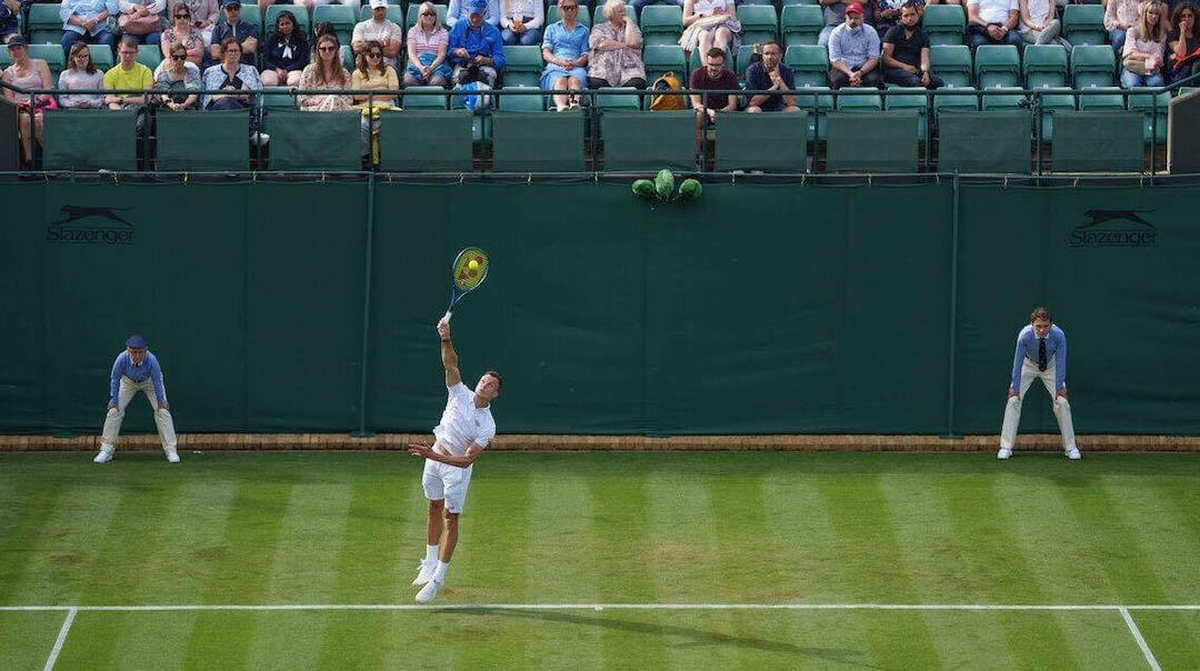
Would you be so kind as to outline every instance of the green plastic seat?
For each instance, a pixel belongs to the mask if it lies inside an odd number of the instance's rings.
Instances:
[[[936,4],[926,5],[922,20],[922,26],[929,39],[931,45],[963,45],[966,26],[966,18],[963,7],[959,5]]]
[[[999,87],[1021,87],[1021,70],[1020,55],[1016,47],[1012,45],[982,45],[977,48],[974,59],[974,70],[977,87],[981,89],[989,89]]]
[[[59,15],[61,3],[34,3],[29,8],[28,28],[30,44],[61,44],[63,34],[62,21]]]
[[[404,89],[405,93],[402,100],[402,107],[407,110],[411,109],[436,110],[449,110],[448,98],[443,88],[438,86],[417,86]],[[409,93],[441,93],[444,95],[406,95]]]
[[[873,89],[865,89],[859,90],[851,88],[844,88],[838,91],[835,104],[838,111],[845,112],[877,112],[883,109],[882,99],[877,90]]]
[[[981,111],[989,111],[1022,109],[1026,101],[1021,87],[994,87],[986,89],[981,101]]]
[[[280,109],[285,110],[293,110],[297,108],[297,101],[295,96],[289,93],[291,89],[285,86],[279,86],[275,87],[264,87],[262,97],[263,107],[272,110]]]
[[[738,19],[742,25],[741,42],[745,44],[761,43],[770,40],[779,40],[779,18],[773,5],[764,5],[753,4],[738,6],[736,11]]]
[[[1032,89],[1039,88],[1058,88],[1067,86],[1068,68],[1067,49],[1055,44],[1035,45],[1026,45],[1023,55],[1022,68],[1026,88]]]
[[[1114,53],[1111,47],[1107,45],[1077,46],[1072,50],[1070,60],[1070,71],[1075,88],[1079,89],[1097,87],[1110,87],[1114,85],[1117,65]]]
[[[513,91],[521,91],[530,92],[523,95],[497,95],[498,108],[506,111],[523,112],[537,112],[546,111],[545,98],[538,87],[505,85],[500,91],[501,94]],[[537,94],[531,93],[537,90]]]
[[[932,70],[945,82],[946,86],[956,88],[971,87],[973,66],[970,49],[964,45],[943,45],[931,46],[930,51],[930,62]]]
[[[933,103],[935,114],[946,109],[974,111],[979,110],[979,98],[974,87],[961,87],[954,90],[955,94],[941,91],[935,92]]]
[[[1052,142],[1054,133],[1054,121],[1056,113],[1066,111],[1075,111],[1077,107],[1076,97],[1070,88],[1061,87],[1047,89],[1042,92],[1031,101],[1035,109],[1040,108],[1041,112],[1040,120],[1041,124],[1041,140],[1047,144]]]
[[[652,5],[642,8],[640,19],[640,26],[643,36],[644,46],[661,45],[677,45],[683,31],[682,18],[682,7],[674,5]]]
[[[787,48],[784,54],[784,64],[792,70],[797,87],[808,86],[828,86],[828,72],[830,68],[827,49],[818,45],[796,45]]]
[[[137,61],[145,65],[153,71],[157,68],[162,61],[162,55],[160,45],[140,45],[138,51]]]
[[[111,69],[115,64],[113,52],[110,47],[103,45],[89,45],[89,52],[92,63],[97,68],[104,71]]]
[[[667,72],[674,72],[679,78],[682,85],[686,85],[688,78],[687,65],[682,47],[676,45],[648,45],[643,48],[643,59],[648,83],[652,83],[658,78]]]
[[[604,87],[597,90],[595,98],[597,107],[603,111],[619,110],[630,111],[642,110],[641,97],[636,94],[637,89],[630,87]]]
[[[1099,5],[1077,4],[1069,4],[1063,9],[1062,20],[1062,29],[1063,37],[1074,47],[1096,45],[1108,45],[1108,32],[1104,26],[1105,7]]]
[[[505,87],[512,86],[526,86],[539,87],[544,64],[541,47],[533,45],[504,46],[505,66],[503,73],[503,83]]]
[[[820,32],[824,26],[823,12],[819,6],[811,5],[788,5],[783,7],[781,18],[781,33],[785,49],[792,46],[817,44]]]
[[[1085,93],[1079,94],[1078,107],[1079,111],[1124,111],[1126,107],[1124,89],[1116,87],[1096,87]]]
[[[1165,143],[1167,136],[1168,116],[1167,112],[1171,97],[1170,92],[1163,92],[1158,94],[1146,93],[1136,93],[1127,95],[1127,109],[1131,111],[1142,111],[1144,116],[1144,127],[1143,138],[1146,143]]]

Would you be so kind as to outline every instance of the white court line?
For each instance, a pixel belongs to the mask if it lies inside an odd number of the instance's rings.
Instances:
[[[1200,611],[1200,605],[1159,605],[1149,604],[1133,605],[1103,604],[1058,605],[1050,604],[862,604],[743,603],[496,603],[492,604],[452,604],[430,605],[404,604],[303,604],[251,605],[247,604],[109,605],[85,606],[46,605],[0,606],[0,612],[29,611],[70,611],[63,635],[75,613],[80,611],[101,612],[232,611],[399,611],[422,610],[710,610],[721,611],[744,610],[791,610],[796,611],[847,610],[948,611],[1116,611],[1125,612],[1133,610],[1166,611],[1175,610]]]
[[[1122,616],[1143,653],[1150,667],[1154,671],[1161,671],[1161,668],[1129,612],[1126,608],[1121,608],[1120,611]]]
[[[63,624],[60,629],[58,636],[50,654],[44,666],[43,671],[52,671],[55,665],[73,621],[79,609],[71,607],[68,611],[67,615]]]

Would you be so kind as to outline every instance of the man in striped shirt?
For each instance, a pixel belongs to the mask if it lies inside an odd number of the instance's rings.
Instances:
[[[1020,419],[1021,409],[1025,394],[1035,379],[1040,379],[1053,399],[1052,408],[1060,429],[1065,455],[1073,461],[1082,458],[1076,444],[1066,385],[1067,342],[1064,331],[1054,324],[1050,311],[1044,307],[1038,307],[1032,312],[1030,325],[1025,326],[1018,335],[1000,440],[1000,448],[996,457],[1002,460],[1008,459],[1012,454]]]
[[[113,364],[110,381],[110,395],[107,413],[103,428],[101,449],[94,459],[94,463],[105,463],[112,460],[126,407],[139,390],[145,393],[152,407],[158,431],[168,462],[178,464],[177,442],[160,366],[154,354],[148,351],[148,345],[144,337],[135,334],[127,340],[126,349],[117,356]]]

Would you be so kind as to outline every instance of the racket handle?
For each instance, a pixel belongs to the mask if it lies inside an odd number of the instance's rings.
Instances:
[[[448,310],[444,315],[441,320],[442,322],[449,323],[452,315],[452,311]]]

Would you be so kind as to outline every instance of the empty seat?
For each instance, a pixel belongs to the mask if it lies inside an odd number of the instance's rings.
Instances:
[[[105,45],[98,45],[89,45],[89,52],[92,63],[99,70],[106,71],[114,66],[114,57],[112,49]]]
[[[873,112],[883,110],[883,105],[881,97],[876,89],[865,88],[861,90],[847,87],[839,90],[836,100],[836,110],[846,112]]]
[[[539,87],[544,64],[540,46],[530,45],[504,46],[505,66],[502,74],[504,86],[526,86]]]
[[[1146,143],[1154,142],[1159,143],[1165,143],[1167,136],[1168,117],[1167,112],[1171,97],[1169,91],[1158,94],[1132,94],[1127,97],[1127,108],[1131,111],[1142,111],[1144,117],[1143,138]]]
[[[354,8],[349,5],[329,4],[327,5],[316,5],[313,9],[313,22],[315,26],[325,22],[330,23],[337,33],[341,44],[347,45],[351,43],[352,32],[358,19]]]
[[[29,43],[34,44],[61,44],[63,34],[62,21],[59,15],[60,3],[35,3],[30,6],[28,23],[29,35]]]
[[[637,89],[629,87],[604,87],[599,89],[595,97],[596,105],[600,110],[614,110],[637,111],[641,109],[641,97],[636,94]]]
[[[929,39],[931,45],[963,45],[966,19],[962,5],[935,4],[931,4],[926,6],[922,20],[922,26]]]
[[[784,63],[792,69],[797,87],[808,86],[824,86],[828,84],[829,63],[827,50],[823,47],[816,45],[799,45],[789,47],[784,53]]]
[[[162,53],[159,45],[140,45],[138,51],[137,61],[145,65],[153,71],[158,67],[162,60]]]
[[[973,69],[971,52],[967,46],[960,44],[956,45],[938,45],[930,48],[930,62],[932,70],[943,80],[948,87],[960,88],[971,86]]]
[[[682,48],[677,45],[648,45],[643,48],[643,61],[647,77],[647,82],[651,83],[667,72],[674,72],[679,79],[682,85],[686,85],[688,78],[687,66]]]
[[[537,86],[511,86],[507,85],[500,90],[502,94],[518,91],[527,92],[522,95],[497,95],[498,108],[508,111],[537,112],[545,111],[544,97]]]
[[[1077,107],[1076,98],[1070,88],[1051,88],[1040,92],[1033,98],[1032,105],[1035,110],[1040,110],[1040,118],[1036,120],[1041,123],[1040,136],[1043,142],[1048,143],[1053,141],[1055,113],[1066,111],[1075,111]]]
[[[742,25],[741,42],[745,44],[761,43],[766,41],[779,39],[779,20],[774,5],[741,5],[736,9],[738,19]]]
[[[935,94],[933,102],[935,113],[939,113],[943,110],[965,110],[970,111],[979,109],[979,97],[974,87],[961,87],[952,91],[939,91]]]
[[[781,19],[781,32],[785,49],[794,45],[815,45],[824,26],[823,12],[819,6],[811,5],[788,5],[783,8]]]
[[[1076,4],[1069,4],[1063,9],[1062,28],[1063,36],[1074,47],[1085,45],[1108,45],[1108,32],[1104,26],[1105,7],[1098,5]]]
[[[417,86],[404,89],[405,93],[401,105],[406,109],[448,110],[448,99],[443,88],[438,86]],[[417,95],[408,95],[410,92]],[[440,93],[444,95],[435,95]]]
[[[1075,88],[1080,89],[1092,87],[1109,87],[1114,85],[1116,70],[1116,62],[1114,53],[1111,47],[1107,45],[1077,46],[1072,49],[1070,61],[1070,69]]]
[[[1024,50],[1022,68],[1026,88],[1055,88],[1067,86],[1068,61],[1066,49],[1058,45],[1052,44],[1044,45],[1027,45]]]
[[[1095,87],[1079,94],[1078,109],[1082,111],[1124,111],[1126,108],[1124,90],[1117,87]]]
[[[677,45],[682,33],[682,7],[673,5],[652,5],[642,8],[640,19],[640,25],[645,46],[658,45]]]
[[[985,90],[981,100],[981,111],[990,111],[1020,109],[1028,106],[1021,87],[993,87]]]
[[[982,45],[976,49],[974,61],[974,68],[977,85],[979,89],[988,89],[998,87],[1021,87],[1021,73],[1020,56],[1016,47],[1012,45]]]

